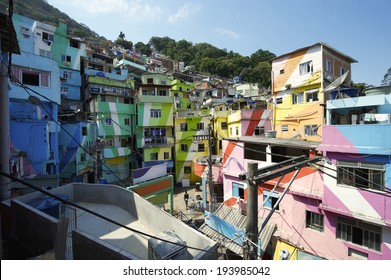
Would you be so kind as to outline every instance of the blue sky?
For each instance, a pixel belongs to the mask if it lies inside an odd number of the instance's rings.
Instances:
[[[318,42],[324,42],[357,60],[352,67],[352,78],[354,82],[362,82],[378,86],[391,64],[391,0],[373,0],[369,1],[349,0],[246,0],[239,1],[223,0],[200,0],[194,1],[170,0],[166,1],[156,0],[47,0],[48,3],[59,9],[78,22],[86,24],[90,29],[110,40],[116,40],[121,30],[126,35],[125,39],[135,43],[140,42],[147,43],[152,36],[162,37],[167,36],[177,41],[183,39],[196,43],[207,42],[219,48],[238,53],[247,57],[259,49],[268,50],[278,56]]]

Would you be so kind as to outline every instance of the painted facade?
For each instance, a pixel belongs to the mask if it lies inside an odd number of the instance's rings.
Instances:
[[[343,74],[348,72],[348,76],[343,83],[349,85],[351,81],[351,63],[358,62],[346,55],[323,43],[317,43],[312,45],[275,58],[272,62],[272,92],[274,96],[273,104],[274,116],[274,129],[277,133],[277,138],[298,138],[313,141],[321,141],[322,131],[322,126],[324,123],[324,104],[329,99],[328,94],[324,93],[324,88]]]
[[[388,139],[391,135],[391,99],[390,94],[380,94],[376,95],[332,100],[327,102],[327,123],[323,129],[323,142],[319,148],[329,160],[323,169],[325,173],[324,180],[324,197],[318,210],[324,217],[326,239],[332,250],[327,251],[331,258],[346,259],[367,259],[378,260],[391,258],[391,200],[389,179],[391,175],[390,162],[391,147]]]
[[[65,182],[75,182],[94,183],[94,178],[95,166],[96,160],[91,156],[96,148],[94,144],[93,134],[94,126],[93,122],[77,122],[73,123],[63,123],[59,139],[60,169],[60,175],[64,183]]]
[[[60,70],[56,63],[51,57],[51,49],[53,44],[56,27],[14,14],[13,19],[21,54],[12,56],[12,80],[9,84],[10,134],[11,157],[22,155],[22,163],[18,160],[24,176],[49,174],[54,175],[59,175],[58,134],[60,130],[57,120],[58,110],[60,102]],[[29,96],[33,103],[28,102]]]
[[[187,186],[190,184],[194,185],[195,183],[200,181],[200,179],[194,172],[194,167],[193,160],[200,157],[206,157],[209,153],[209,128],[212,118],[209,113],[209,110],[193,111],[187,110],[189,111],[177,111],[175,119],[175,163],[176,181],[181,183],[182,186]]]
[[[169,175],[173,173],[174,161],[173,162],[172,147],[174,146],[173,123],[173,98],[171,94],[171,87],[170,80],[166,75],[160,74],[146,74],[141,76],[141,84],[138,90],[137,103],[138,116],[137,127],[137,147],[142,157],[142,167],[145,167],[164,163],[167,165]]]
[[[130,175],[130,170],[136,165],[136,161],[135,157],[130,157],[132,150],[132,145],[135,133],[136,113],[134,98],[133,82],[128,79],[128,73],[127,69],[115,69],[112,64],[112,60],[103,54],[91,52],[87,57],[83,64],[84,68],[85,98],[89,100],[88,109],[89,115],[95,125],[92,132],[97,148],[94,152],[94,156],[98,161],[98,165],[96,169],[96,173],[97,178],[102,178],[110,182],[126,180]],[[104,148],[100,149],[97,144],[99,141],[104,143]]]
[[[286,174],[283,178],[279,177],[258,185],[258,217],[261,222],[266,218],[277,201],[282,196],[281,202],[267,224],[274,223],[276,230],[271,238],[271,242],[265,249],[263,258],[272,258],[278,243],[283,242],[290,244],[303,253],[323,257],[318,250],[318,246],[322,246],[319,240],[322,234],[308,227],[306,223],[306,210],[319,207],[323,194],[323,182],[321,174],[315,168],[306,167],[301,169],[294,181],[289,185],[294,172]],[[248,194],[247,196],[248,184],[247,180],[240,180],[238,175],[247,173],[247,166],[249,162],[258,162],[258,168],[266,167],[273,163],[277,163],[287,159],[287,157],[280,157],[279,154],[302,155],[304,150],[309,153],[315,149],[319,143],[296,140],[278,140],[273,138],[239,137],[239,140],[223,140],[223,147],[224,151],[222,160],[224,179],[224,204],[246,213]]]
[[[194,85],[195,84],[176,79],[175,79],[171,81],[172,87],[171,91],[172,91],[173,96],[174,100],[174,110],[185,110],[194,109],[193,107],[192,109],[191,97],[189,97],[193,94],[194,90]]]
[[[55,60],[60,68],[61,94],[61,106],[62,110],[67,109],[75,111],[81,108],[81,89],[82,83],[80,71],[81,65],[81,57],[86,57],[86,44],[79,38],[73,37],[69,37],[68,32],[68,26],[64,23],[60,21],[58,26],[54,34],[54,41],[51,52],[53,60]]]
[[[231,112],[228,116],[228,137],[245,136],[264,136],[266,131],[271,130],[272,120],[272,111],[268,109],[263,110],[257,109],[255,110],[235,110]]]

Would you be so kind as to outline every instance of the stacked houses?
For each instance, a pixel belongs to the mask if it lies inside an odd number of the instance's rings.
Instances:
[[[168,175],[173,175],[175,187],[188,187],[198,184],[209,185],[210,199],[204,199],[205,223],[199,230],[217,242],[227,254],[246,258],[246,249],[249,245],[246,229],[249,219],[247,210],[250,184],[256,182],[258,235],[257,258],[284,259],[391,259],[391,240],[390,145],[387,136],[391,130],[390,87],[370,89],[361,94],[351,86],[351,66],[356,60],[324,43],[317,43],[274,58],[272,62],[272,85],[269,97],[261,94],[256,84],[239,84],[232,81],[185,74],[170,68],[165,57],[163,63],[159,57],[148,58],[117,46],[106,49],[93,48],[78,38],[70,36],[66,24],[52,26],[14,14],[13,19],[21,53],[12,57],[12,77],[9,82],[10,138],[10,174],[46,188],[52,188],[69,182],[112,183],[125,187],[132,186],[133,170],[164,164]],[[281,169],[285,163],[295,164],[299,158],[312,159],[304,166],[268,177],[262,177],[273,169]],[[248,165],[257,163],[259,180],[248,180]],[[13,195],[17,195],[22,187],[19,183],[12,183]]]

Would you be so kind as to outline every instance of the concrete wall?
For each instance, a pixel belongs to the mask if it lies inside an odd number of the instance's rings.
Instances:
[[[76,229],[72,233],[73,255],[73,260],[139,260],[140,258],[108,243],[93,236],[81,231]]]

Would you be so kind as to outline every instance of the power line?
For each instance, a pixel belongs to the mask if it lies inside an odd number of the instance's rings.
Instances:
[[[52,193],[42,189],[24,181],[4,172],[0,171],[0,175],[7,177],[22,184],[31,188],[46,195],[56,199],[65,204],[67,204],[84,211],[89,213],[95,216],[105,220],[118,226],[138,234],[161,241],[179,246],[190,249],[206,252],[211,253],[207,250],[203,249],[186,245],[176,243],[172,241],[166,240],[138,230],[129,227],[100,214],[87,208],[62,198]]]

